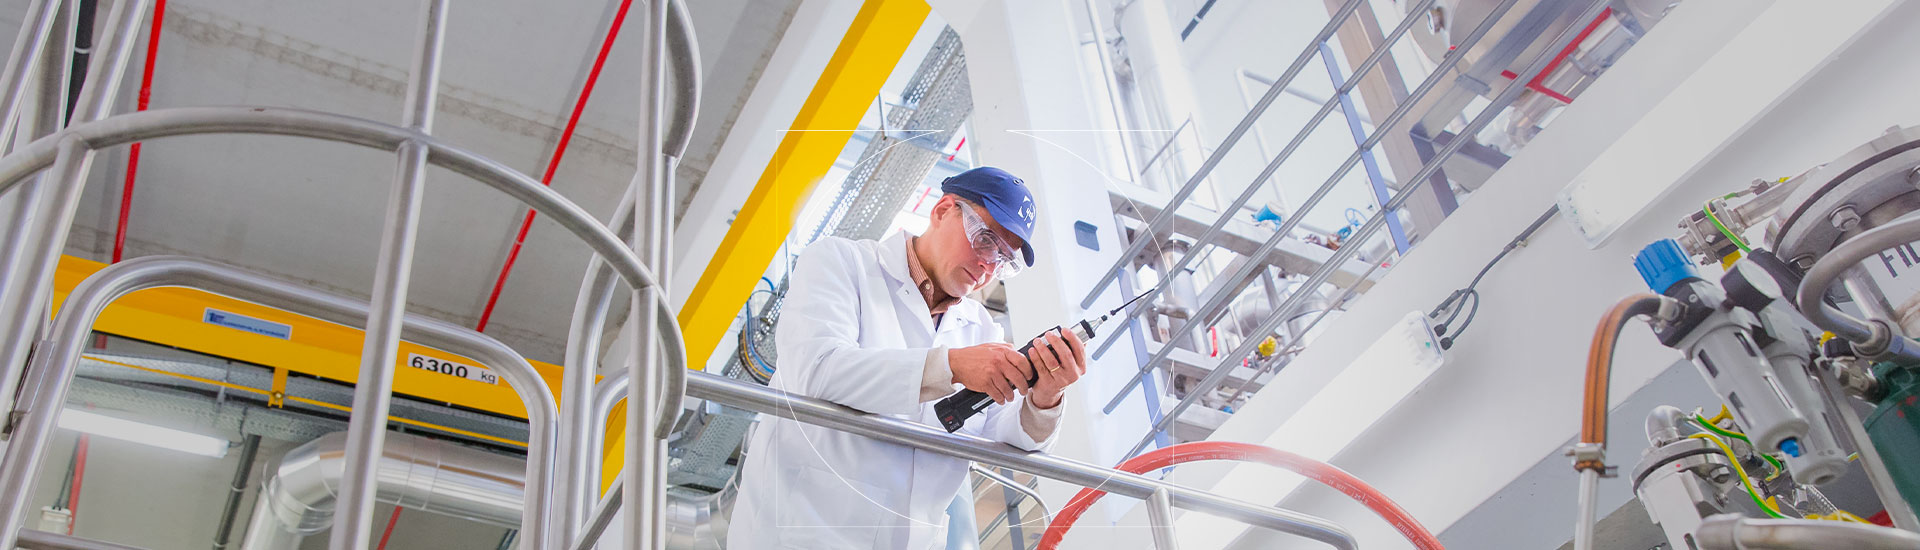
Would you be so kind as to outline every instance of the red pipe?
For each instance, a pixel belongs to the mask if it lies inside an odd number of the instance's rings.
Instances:
[[[1611,8],[1606,8],[1564,48],[1557,55],[1551,63],[1526,84],[1527,88],[1566,104],[1573,103],[1573,98],[1551,89],[1544,85],[1544,79],[1549,75],[1597,29],[1611,14]],[[1509,70],[1501,73],[1505,77],[1509,79],[1515,79],[1518,75]]]
[[[542,179],[542,185],[550,185],[580,119],[594,89],[598,78],[614,44],[632,0],[622,0],[610,25],[567,122],[551,156]],[[475,330],[483,332],[488,324],[519,254],[530,231],[537,212],[529,209],[525,215],[508,255],[501,268],[489,297],[477,322]]]
[[[401,513],[404,508],[396,505],[393,511],[377,546],[377,550],[385,550]]]
[[[111,262],[116,263],[122,259],[128,230],[131,204],[141,155],[141,142],[136,142],[131,145],[119,208],[118,219],[111,255]],[[152,83],[156,61],[158,44],[166,11],[166,0],[156,0],[151,18],[144,68],[135,112],[147,110],[150,100]]]
[[[1334,466],[1285,451],[1246,443],[1219,441],[1203,441],[1175,445],[1159,449],[1123,462],[1117,469],[1133,473],[1141,473],[1195,461],[1228,460],[1255,462],[1283,468],[1323,483],[1353,498],[1385,519],[1420,550],[1443,550],[1443,546],[1424,526],[1382,493],[1350,474]],[[1107,492],[1088,488],[1080,491],[1054,517],[1039,545],[1039,550],[1055,550],[1075,521]]]
[[[67,506],[69,513],[68,523],[65,534],[72,535],[78,515],[78,506],[89,448],[89,435],[80,433],[76,442],[74,472],[68,495]]]

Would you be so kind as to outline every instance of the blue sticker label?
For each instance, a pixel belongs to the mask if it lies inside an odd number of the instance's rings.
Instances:
[[[273,322],[209,308],[206,308],[203,318],[203,322],[215,325],[286,340],[290,340],[292,328],[290,325]]]

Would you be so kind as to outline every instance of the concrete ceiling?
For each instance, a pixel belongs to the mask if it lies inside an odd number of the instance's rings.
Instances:
[[[394,162],[391,153],[292,138],[210,136],[168,139],[145,145],[132,206],[127,255],[180,254],[214,259],[359,296],[367,295]],[[173,0],[168,6],[152,91],[152,108],[246,104],[316,109],[397,124],[420,15],[420,2],[349,0],[329,2],[253,2],[241,0]],[[542,174],[619,1],[569,3],[455,0],[451,6],[435,135],[535,176]],[[477,320],[525,211],[519,204],[448,171],[430,174],[410,300],[412,310],[470,326]],[[798,0],[703,0],[690,3],[706,77],[694,141],[677,172],[681,208],[699,184],[798,5]],[[636,2],[552,185],[602,219],[610,213],[634,171],[639,53],[638,28],[645,2]],[[487,331],[535,359],[557,362],[587,252],[572,236],[546,220],[537,220]],[[105,261],[109,255],[126,168],[124,149],[100,156],[68,247],[69,254]],[[10,44],[27,2],[0,3],[0,39]],[[122,112],[132,110],[142,63],[135,58],[119,102]]]

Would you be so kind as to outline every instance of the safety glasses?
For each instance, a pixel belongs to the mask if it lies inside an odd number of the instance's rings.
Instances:
[[[1001,238],[970,205],[964,202],[956,202],[961,208],[963,223],[973,250],[981,261],[994,266],[996,278],[1003,280],[1008,279],[1020,273],[1026,265],[1019,258],[1017,251]]]

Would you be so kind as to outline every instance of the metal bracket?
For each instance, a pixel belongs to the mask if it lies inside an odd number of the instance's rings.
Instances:
[[[273,376],[270,388],[268,405],[277,408],[284,408],[287,396],[286,389],[288,382],[289,369],[283,368],[275,368],[273,372]]]
[[[1569,447],[1565,454],[1573,459],[1573,466],[1576,471],[1585,471],[1590,470],[1597,471],[1602,478],[1612,478],[1617,477],[1617,467],[1609,466],[1604,463],[1605,457],[1605,450],[1603,444],[1587,442],[1581,442]]]

